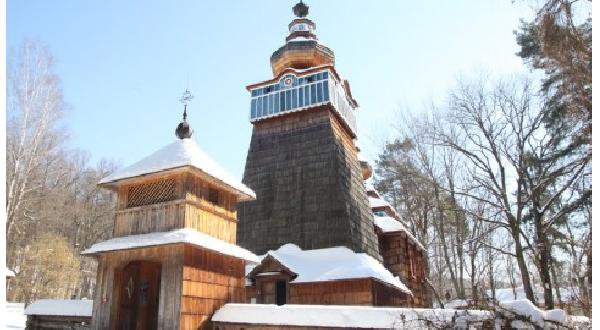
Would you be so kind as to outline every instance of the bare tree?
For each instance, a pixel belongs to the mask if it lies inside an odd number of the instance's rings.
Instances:
[[[59,120],[63,114],[65,106],[59,79],[53,71],[53,58],[45,46],[35,42],[26,42],[19,51],[18,56],[12,58],[8,66],[7,139],[7,152],[6,156],[7,164],[7,225],[6,230],[9,241],[14,231],[20,234],[19,221],[36,220],[29,217],[28,202],[30,197],[35,190],[40,188],[42,184],[43,167],[58,153],[63,134],[58,127]]]

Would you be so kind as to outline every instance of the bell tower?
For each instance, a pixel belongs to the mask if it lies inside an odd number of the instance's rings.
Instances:
[[[296,17],[289,25],[289,34],[284,45],[274,52],[270,59],[273,78],[246,87],[251,94],[250,115],[253,131],[246,162],[243,182],[256,192],[257,199],[238,204],[238,244],[260,255],[287,243],[293,243],[304,249],[313,249],[337,246],[345,246],[357,252],[364,252],[380,260],[376,236],[373,229],[373,219],[365,190],[355,142],[357,135],[355,116],[358,106],[351,93],[348,81],[341,78],[335,67],[335,59],[333,51],[318,41],[315,22],[307,18],[309,7],[301,1],[292,8]]]

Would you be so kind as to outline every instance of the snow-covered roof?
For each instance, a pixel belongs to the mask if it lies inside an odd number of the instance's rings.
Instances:
[[[392,217],[388,216],[382,216],[374,215],[374,222],[377,227],[384,233],[403,232],[406,234],[409,239],[421,249],[426,250],[423,246],[415,236],[405,227],[403,223],[396,219]]]
[[[258,263],[259,259],[256,255],[249,251],[238,246],[218,239],[209,235],[190,228],[185,228],[166,232],[157,232],[145,234],[132,235],[110,239],[106,241],[94,244],[94,245],[82,252],[82,254],[95,254],[100,252],[131,249],[143,247],[182,243],[192,244],[222,254],[244,259],[251,262]]]
[[[388,216],[379,216],[375,215],[374,218],[375,225],[379,228],[385,233],[392,232],[397,232],[399,231],[408,232],[408,229],[399,221],[392,217]]]
[[[457,311],[452,309],[388,308],[383,307],[340,305],[284,305],[280,306],[264,304],[234,304],[230,303],[223,306],[214,314],[211,320],[215,322],[240,323],[256,325],[276,325],[314,327],[353,328],[385,329],[410,327],[415,328],[428,327],[427,320],[452,322],[459,324],[466,322],[465,317],[471,322],[493,319],[493,311],[469,311],[468,315],[456,315]]]
[[[369,196],[369,203],[371,208],[388,207],[392,208],[391,207],[391,205],[386,201],[380,198],[376,198]]]
[[[5,267],[5,277],[15,277],[15,273],[7,267]]]
[[[387,270],[382,264],[372,257],[364,253],[357,253],[345,247],[338,247],[309,250],[304,250],[293,244],[285,244],[276,250],[272,250],[267,253],[289,269],[299,275],[291,282],[312,282],[360,278],[374,278],[391,285],[409,294],[413,293],[402,283],[400,279]]]
[[[42,300],[37,300],[25,308],[24,315],[37,315],[60,316],[81,316],[90,317],[92,316],[93,300],[71,300],[49,299],[40,299]]]
[[[99,184],[105,184],[123,179],[136,177],[166,170],[189,166],[197,169],[217,180],[236,190],[243,200],[256,198],[255,193],[237,179],[232,176],[211,158],[198,146],[194,139],[189,138],[185,139],[178,139],[139,161],[112,174],[100,180]]]
[[[0,312],[3,316],[4,326],[5,324],[6,329],[15,330],[23,330],[26,328],[26,324],[27,318],[24,314],[24,304],[22,303],[6,302],[4,308],[4,313]],[[0,325],[2,324],[0,321]]]
[[[365,187],[367,192],[376,192],[375,188],[374,187],[374,186],[370,180],[368,180],[364,182]]]

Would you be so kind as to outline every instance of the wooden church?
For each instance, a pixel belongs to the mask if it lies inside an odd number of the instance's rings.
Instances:
[[[117,193],[117,206],[112,239],[95,244],[83,252],[99,261],[91,327],[97,329],[194,329],[212,327],[211,316],[227,303],[396,306],[430,306],[431,302],[425,283],[427,265],[426,252],[402,222],[397,213],[364,184],[372,172],[366,163],[359,161],[355,115],[358,105],[352,96],[349,84],[335,69],[333,52],[317,40],[314,23],[307,18],[308,6],[301,2],[292,9],[297,17],[290,24],[286,43],[271,55],[273,78],[247,87],[251,95],[250,115],[253,131],[242,184],[209,158],[192,138],[192,130],[187,121],[187,107],[191,96],[187,90],[182,99],[184,105],[183,120],[176,128],[176,140],[143,159],[101,180],[99,185]]]

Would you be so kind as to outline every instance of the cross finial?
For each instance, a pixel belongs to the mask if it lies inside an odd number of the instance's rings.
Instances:
[[[176,135],[179,139],[183,139],[190,138],[193,132],[190,126],[187,122],[187,107],[189,103],[193,98],[193,96],[190,91],[186,87],[186,89],[181,98],[180,97],[180,102],[184,104],[183,120],[178,126],[176,130]]]
[[[187,107],[189,103],[194,97],[188,89],[186,87],[186,89],[181,98],[180,97],[180,102],[184,104],[184,108],[183,119],[185,122],[187,118]]]

